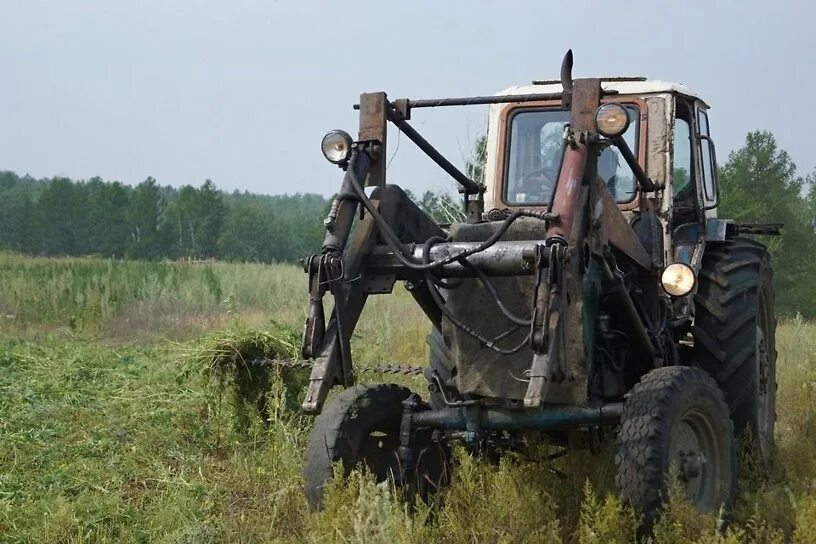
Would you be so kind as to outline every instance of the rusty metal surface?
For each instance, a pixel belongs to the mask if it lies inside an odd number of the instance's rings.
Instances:
[[[645,269],[651,269],[651,259],[624,215],[618,208],[603,179],[597,178],[591,183],[590,196],[590,202],[593,228],[596,232],[600,242],[604,245],[608,244],[620,251],[636,262]]]
[[[573,92],[571,108],[571,128],[576,134],[586,132],[592,134],[596,133],[595,113],[600,104],[601,94],[600,79],[593,78],[575,80],[573,88]]]
[[[566,240],[571,231],[574,217],[576,212],[578,196],[580,192],[587,160],[587,147],[581,143],[577,143],[573,146],[566,146],[560,174],[553,199],[552,212],[559,215],[559,219],[551,224],[545,237],[560,237]]]
[[[387,145],[387,119],[389,104],[386,93],[382,92],[364,93],[360,96],[360,108],[358,142],[379,142],[377,153],[372,153],[372,161],[371,168],[365,180],[365,186],[384,186],[386,182],[386,162],[385,157]]]
[[[581,187],[595,176],[597,160],[593,146],[591,157],[587,146],[596,134],[595,127],[595,113],[600,103],[600,79],[579,79],[574,82],[570,118],[571,140],[566,144],[560,173],[553,197],[552,212],[560,218],[552,224],[547,233],[548,239],[557,237],[566,240],[572,234],[574,217],[582,203],[579,198]]]

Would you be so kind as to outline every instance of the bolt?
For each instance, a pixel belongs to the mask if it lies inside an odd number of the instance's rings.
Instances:
[[[685,482],[689,481],[700,476],[702,468],[702,461],[699,455],[698,456],[690,452],[686,455],[681,454],[681,466],[680,468],[682,477]]]

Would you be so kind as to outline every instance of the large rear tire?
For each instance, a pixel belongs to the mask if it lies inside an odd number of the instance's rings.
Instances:
[[[667,495],[670,474],[674,469],[686,497],[700,512],[711,512],[731,503],[736,489],[736,457],[732,423],[721,390],[710,376],[700,369],[688,367],[663,367],[651,371],[631,390],[625,403],[620,425],[616,463],[618,468],[616,482],[623,498],[643,516],[645,527],[650,527],[656,518]]]
[[[693,364],[698,365],[712,375],[725,393],[737,436],[750,432],[752,450],[766,467],[769,463],[773,453],[775,420],[776,382],[776,365],[774,299],[770,258],[766,248],[756,241],[739,238],[708,246],[703,259],[695,302],[695,324],[692,332],[695,340]]]
[[[333,477],[335,463],[341,463],[344,478],[355,468],[370,472],[377,482],[391,480],[399,484],[400,465],[398,451],[400,444],[400,426],[403,408],[402,403],[411,393],[410,389],[394,384],[379,384],[368,386],[356,386],[343,392],[332,402],[328,404],[317,418],[307,446],[304,470],[305,491],[310,507],[318,511],[322,505],[325,487]],[[416,452],[416,469],[412,477],[412,485],[422,496],[426,496],[447,481],[447,450],[444,445],[432,440],[429,431],[418,431],[414,437]]]

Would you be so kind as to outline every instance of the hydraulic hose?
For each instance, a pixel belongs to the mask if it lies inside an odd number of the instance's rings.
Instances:
[[[547,212],[540,212],[523,209],[516,210],[509,215],[498,229],[484,242],[476,247],[437,261],[422,263],[416,262],[411,255],[412,251],[401,242],[388,223],[382,216],[371,201],[354,173],[350,169],[348,178],[353,189],[363,206],[371,215],[387,244],[391,248],[399,262],[412,270],[423,271],[431,270],[462,259],[491,247],[503,236],[514,221],[521,217],[530,217],[547,221],[555,218]]]
[[[499,340],[509,335],[507,332],[492,340],[484,337],[477,331],[462,322],[456,317],[452,313],[447,307],[437,289],[429,289],[432,299],[446,318],[455,326],[478,341],[485,346],[494,351],[501,354],[508,355],[513,354],[519,351],[529,343],[530,331],[519,344],[512,348],[508,349],[502,348],[494,344]],[[430,248],[433,244],[435,238],[430,238],[423,247],[423,263],[429,259]],[[433,281],[433,274],[429,271],[425,271],[425,279],[430,285]]]

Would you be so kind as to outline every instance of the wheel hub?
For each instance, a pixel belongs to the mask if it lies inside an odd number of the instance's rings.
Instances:
[[[685,483],[690,483],[693,479],[697,478],[701,475],[705,461],[699,453],[691,451],[679,453],[678,465],[680,478]]]
[[[683,489],[686,499],[705,510],[711,505],[717,492],[717,468],[710,466],[709,460],[712,456],[716,459],[716,448],[712,430],[702,415],[698,413],[687,413],[680,421],[672,434],[669,461],[676,471],[676,476]]]

